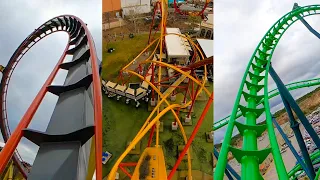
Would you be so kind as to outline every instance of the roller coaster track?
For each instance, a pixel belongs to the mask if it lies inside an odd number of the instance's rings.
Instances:
[[[171,111],[175,117],[178,123],[183,135],[185,136],[181,122],[174,110],[174,108],[185,108],[192,103],[191,102],[191,101],[183,105],[175,104],[170,104],[166,99],[169,94],[165,95],[163,95],[157,87],[153,85],[150,81],[146,81],[159,95],[162,98],[149,116],[145,123],[130,144],[119,158],[113,167],[109,175],[108,179],[111,180],[115,179],[115,173],[118,167],[118,166],[125,157],[129,152],[143,137],[162,116],[169,111]],[[210,96],[210,93],[211,92],[205,91],[210,97],[209,98],[208,102],[204,111],[203,114],[200,119],[204,117],[213,100],[213,94],[212,92]],[[164,101],[168,106],[158,114],[151,121],[151,117],[156,113],[156,111],[160,106]],[[143,81],[144,77],[133,71],[128,70],[128,72],[133,74],[137,76],[141,79],[142,79]],[[169,174],[168,179],[172,179],[171,178],[174,172]],[[205,89],[204,84],[198,84],[201,85],[201,89]],[[190,136],[191,141],[186,142],[186,144],[190,143],[192,142],[192,138]],[[181,157],[184,157],[185,153],[182,153],[183,155],[180,154]],[[196,95],[196,97],[200,94],[200,90]],[[186,72],[181,74],[183,74],[187,76]],[[187,141],[186,137],[184,137],[184,140]],[[189,153],[187,153],[188,155],[189,157]],[[188,160],[189,162],[189,158],[188,156]],[[190,168],[187,169],[191,170]],[[189,176],[191,176],[190,173]]]
[[[279,19],[268,31],[262,39],[253,54],[250,60],[241,83],[229,121],[224,140],[221,149],[214,175],[214,179],[218,180],[223,179],[226,166],[228,153],[231,152],[242,167],[241,176],[242,179],[250,180],[263,179],[259,171],[259,164],[261,164],[270,153],[272,153],[279,180],[285,180],[289,178],[278,146],[273,126],[268,97],[268,77],[272,56],[277,45],[282,36],[289,27],[301,17],[305,17],[318,14],[320,13],[320,5],[312,5],[308,6],[300,7],[288,13]],[[243,146],[241,150],[231,146],[231,140],[234,127],[235,125],[243,137]],[[271,148],[269,148],[258,150],[257,139],[266,129],[268,131]],[[240,115],[246,119],[245,124],[240,123],[235,120],[239,109],[243,113]],[[266,118],[265,124],[257,125],[257,119],[264,114]],[[263,99],[263,103],[258,108],[258,103]],[[246,86],[247,90],[244,87]]]
[[[55,159],[53,157],[49,157],[41,152],[49,149],[55,153],[59,152],[59,146],[52,143],[58,143],[71,146],[72,142],[81,142],[81,146],[86,147],[89,151],[90,155],[86,154],[84,155],[79,153],[79,156],[83,155],[83,160],[87,159],[85,173],[81,174],[82,167],[79,169],[79,164],[72,164],[76,166],[71,168],[79,170],[72,175],[66,173],[65,178],[75,176],[79,178],[84,176],[91,177],[96,169],[96,179],[102,179],[102,166],[101,162],[102,156],[102,132],[101,128],[102,110],[102,105],[100,81],[97,57],[93,39],[85,23],[77,17],[72,15],[61,15],[53,18],[43,24],[29,35],[19,46],[10,59],[3,72],[0,89],[0,106],[1,110],[0,115],[0,128],[6,144],[0,154],[0,174],[4,169],[12,156],[14,161],[25,178],[31,178],[37,178],[45,176],[49,179],[53,177],[57,178],[65,175],[60,170],[63,164],[59,167],[55,167],[49,163],[43,164],[43,160]],[[41,89],[24,115],[13,133],[11,134],[8,121],[6,101],[10,80],[14,70],[24,55],[36,44],[41,40],[53,33],[62,31],[69,35],[68,43],[60,59]],[[50,92],[59,96],[58,103],[51,118],[46,132],[42,132],[26,129],[31,121],[32,118],[47,92]],[[36,144],[40,147],[30,175],[21,164],[22,160],[17,152],[14,152],[19,142],[23,136]],[[90,102],[92,107],[88,105],[82,109],[84,114],[87,114],[90,120],[86,120],[87,117],[81,117],[86,123],[81,122],[77,118],[78,125],[66,126],[57,130],[57,125],[62,118],[66,122],[75,120],[74,107],[69,107],[69,111],[61,111],[63,104],[72,102],[70,99],[74,98],[73,103],[82,100],[73,93],[77,91],[78,94],[84,94],[82,104]],[[69,71],[64,85],[60,86],[52,86],[51,84],[58,71],[61,68]],[[73,55],[73,60],[70,62],[62,63],[67,55]],[[97,166],[94,170],[94,162]],[[42,143],[46,143],[46,148]],[[42,171],[40,176],[39,171]]]
[[[211,57],[203,59],[203,60],[193,63],[185,67],[181,67],[181,69],[185,70],[189,70],[193,69],[192,70],[196,69],[200,67],[202,67],[206,65],[212,64],[213,62],[213,56],[211,56]]]
[[[320,85],[320,78],[315,78],[313,79],[299,81],[287,84],[286,86],[290,91],[302,88],[310,87]],[[215,122],[213,126],[213,130],[215,131],[223,127],[228,124],[231,115],[228,116],[220,120]],[[268,99],[270,99],[279,95],[279,92],[277,88],[268,92]],[[242,114],[240,110],[238,110],[236,115],[236,119],[242,116]],[[262,104],[264,100],[262,98],[257,105],[258,105]]]
[[[290,91],[308,87],[312,87],[315,86],[320,85],[320,78],[316,78],[312,79],[300,81],[299,81],[287,84],[286,86]],[[228,124],[230,117],[230,115],[214,123],[213,127],[213,131],[215,131],[223,127]],[[302,165],[298,164],[297,165],[293,167],[291,171],[288,173],[289,177],[293,177],[297,171],[301,170],[301,166]],[[268,92],[268,98],[271,99],[279,95],[279,92],[277,88]],[[311,160],[313,160],[319,157],[320,155],[320,151],[317,151],[311,155]],[[241,111],[239,110],[236,117],[237,118],[241,117],[242,115]],[[263,100],[261,100],[258,104],[264,103],[263,102]]]
[[[289,171],[288,176],[291,177],[296,177],[295,174],[297,171],[301,170],[301,166],[302,165],[298,164],[296,165]],[[313,160],[315,160],[320,157],[320,151],[317,151],[313,153],[310,155],[311,160],[314,161],[314,164],[315,163],[319,162],[319,159],[316,161]],[[318,173],[320,172],[319,170]]]
[[[153,131],[150,129],[156,126],[156,140],[155,147],[159,147],[159,119],[168,112],[171,111],[177,122],[185,143],[185,146],[183,150],[179,155],[179,157],[171,171],[167,177],[170,180],[173,176],[186,153],[187,153],[188,171],[187,179],[192,179],[191,169],[192,170],[190,154],[187,152],[209,108],[213,101],[213,94],[205,86],[207,74],[206,64],[213,64],[213,56],[205,60],[201,50],[190,38],[181,34],[170,33],[166,33],[166,27],[167,9],[168,5],[167,0],[162,0],[157,3],[161,9],[161,13],[162,17],[159,26],[161,34],[160,37],[150,42],[151,30],[150,31],[148,43],[147,47],[136,57],[119,71],[125,73],[139,77],[143,81],[147,83],[158,96],[156,105],[144,124],[126,149],[117,160],[113,166],[109,174],[108,179],[113,180],[115,179],[116,172],[120,166],[121,163],[134,146],[140,141],[149,130],[151,130],[150,135],[151,139]],[[185,78],[189,78],[189,81],[198,85],[197,90],[188,101],[183,104],[170,104],[167,98],[170,93],[162,93],[160,90],[160,83],[156,84],[153,77],[150,81],[138,73],[127,68],[132,64],[155,43],[157,44],[155,48],[147,59],[139,63],[142,64],[140,65],[149,63],[153,66],[158,66],[158,82],[161,82],[161,68],[170,68],[176,71],[176,74],[180,74]],[[199,53],[199,61],[192,64],[188,67],[179,67],[163,62],[161,58],[158,60],[151,60],[158,48],[160,51],[159,58],[162,57],[164,45],[164,40],[166,35],[175,35],[188,40],[192,44],[193,50]],[[191,105],[191,108],[197,98],[203,90],[209,96],[209,100],[191,135],[188,140],[181,122],[175,110],[186,108]],[[204,75],[202,80],[195,78],[189,71],[199,67],[204,67]],[[160,107],[164,103],[168,106],[160,112]],[[162,179],[166,174],[162,173],[162,178],[156,177],[154,178]],[[126,174],[130,177],[132,175]]]

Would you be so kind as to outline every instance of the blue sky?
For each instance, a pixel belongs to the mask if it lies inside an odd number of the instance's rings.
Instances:
[[[320,4],[318,0],[298,0],[294,1],[286,0],[282,1],[272,0],[257,1],[249,0],[243,0],[239,1],[231,0],[215,0],[215,14],[214,25],[215,37],[214,55],[215,53],[214,76],[215,85],[214,88],[215,97],[214,104],[215,108],[214,119],[216,121],[221,119],[231,113],[242,78],[249,61],[256,47],[264,35],[273,24],[280,18],[288,12],[292,10],[293,5],[296,1],[300,6]],[[307,29],[301,22],[298,21],[291,26],[283,36],[276,49],[272,60],[274,68],[285,84],[296,81],[320,77],[319,71],[320,63],[318,56],[320,49],[320,40],[310,33]],[[315,29],[320,31],[320,16],[311,16],[304,19]],[[282,107],[281,99],[279,97],[271,100],[272,110],[274,112]],[[218,143],[222,141],[225,131],[225,127],[220,130],[215,132],[215,142]],[[297,98],[315,88],[307,88],[291,92]],[[269,77],[269,90],[275,88],[274,82]]]
[[[26,37],[35,29],[48,20],[56,16],[66,14],[74,15],[78,17],[88,24],[88,27],[94,39],[98,57],[101,60],[102,42],[102,35],[101,0],[94,0],[90,1],[82,0],[71,0],[67,1],[59,0],[49,0],[45,1],[37,0],[29,1],[15,0],[13,1],[1,1],[0,4],[1,9],[0,14],[0,19],[1,23],[0,30],[0,64],[5,66],[15,50]],[[51,72],[53,68],[59,59],[68,41],[68,35],[62,31],[51,35],[42,40],[31,49],[21,60],[14,72],[9,86],[7,103],[9,123],[12,132]],[[47,93],[43,101],[28,128],[45,131],[57,100],[56,96]],[[24,138],[19,144],[18,149],[24,160],[30,163],[33,163],[38,147]],[[67,72],[61,69],[52,84],[63,84]],[[65,61],[70,61],[73,56],[69,56]],[[3,140],[1,136],[0,141],[0,145],[2,145]]]

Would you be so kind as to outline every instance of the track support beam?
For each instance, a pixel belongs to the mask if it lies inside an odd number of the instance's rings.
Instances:
[[[307,27],[307,29],[319,39],[320,39],[320,33],[318,33],[315,29],[310,26],[304,18],[298,15],[299,16],[297,16],[302,23]],[[294,3],[293,10],[298,9],[296,8],[300,8],[301,7],[297,4],[299,3]]]
[[[318,135],[316,133],[310,124],[300,108],[287,89],[275,71],[272,66],[270,66],[269,73],[275,82],[278,88],[283,102],[289,118],[290,120],[290,125],[294,132],[303,156],[305,160],[309,175],[310,175],[313,180],[315,178],[315,174],[311,160],[305,144],[300,130],[299,127],[299,122],[296,121],[293,114],[292,109],[293,109],[298,117],[299,118],[306,129],[315,143],[316,143],[318,148],[319,148],[318,144],[320,143]]]
[[[282,137],[285,141],[288,146],[297,160],[301,166],[302,168],[306,173],[309,178],[313,178],[312,177],[309,172],[307,167],[306,166],[306,165],[301,158],[295,149],[286,135],[283,130],[282,130],[275,117],[272,117],[272,119],[273,123],[281,135]]]

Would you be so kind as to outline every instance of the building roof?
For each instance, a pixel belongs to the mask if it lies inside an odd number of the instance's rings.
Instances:
[[[207,58],[213,56],[214,41],[213,40],[205,39],[197,39],[198,42],[200,47]]]
[[[207,15],[207,20],[205,21],[203,20],[201,24],[201,26],[209,28],[212,28],[213,30],[214,22],[214,17],[212,13]]]
[[[213,15],[214,14],[208,14],[207,17],[208,18],[207,23],[209,24],[213,24],[213,20],[214,22],[213,17],[214,19]]]
[[[184,38],[181,37],[177,35],[167,35],[165,38],[165,42],[168,56],[190,56],[190,54],[188,50],[188,46],[190,46],[189,42]],[[180,29],[178,28],[166,28],[166,32],[167,34],[172,33],[181,34]]]

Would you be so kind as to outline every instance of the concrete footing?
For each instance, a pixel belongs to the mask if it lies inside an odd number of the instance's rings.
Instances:
[[[178,123],[176,122],[172,122],[172,131],[177,131],[178,127]]]
[[[210,143],[214,142],[213,141],[213,131],[209,132],[207,132],[205,133],[206,137],[206,141]]]
[[[186,123],[190,123],[191,121],[191,116],[186,116],[185,121]]]
[[[188,83],[189,79],[190,78],[185,78],[183,82],[186,83]]]
[[[151,99],[150,104],[152,106],[156,106],[156,100],[155,99]]]
[[[170,98],[170,99],[173,103],[176,99],[176,95],[171,95]]]

